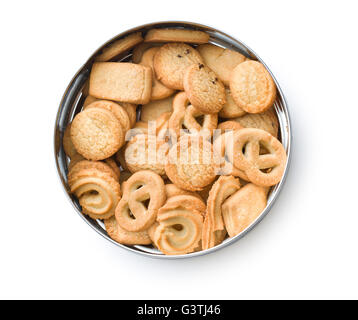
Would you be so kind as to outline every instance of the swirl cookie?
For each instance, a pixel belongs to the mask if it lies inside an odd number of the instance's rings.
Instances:
[[[153,242],[149,236],[147,231],[131,232],[124,229],[118,224],[114,216],[110,218],[103,221],[108,235],[115,241],[122,244],[131,245],[148,245]]]
[[[152,236],[155,244],[164,254],[173,255],[190,253],[195,251],[200,245],[203,222],[203,217],[202,213],[192,208],[185,207],[180,204],[180,201],[175,201],[176,197],[172,197],[172,201],[168,202],[158,211],[157,222]]]
[[[265,208],[267,204],[267,188],[263,188],[250,183],[243,187],[227,199],[222,206],[222,213],[226,229],[230,237],[233,237],[245,230],[262,212]]]
[[[167,164],[165,166],[166,173],[169,179],[181,189],[192,191],[197,191],[201,190],[215,179],[218,162],[213,151],[212,144],[199,136],[186,135],[186,136],[181,137],[177,144],[174,145],[169,151]]]
[[[158,52],[159,48],[158,47],[154,47],[145,51],[140,62],[140,64],[151,68],[153,73],[152,89],[151,94],[151,100],[159,100],[164,99],[172,95],[172,94],[176,91],[172,89],[167,87],[159,81],[156,77],[154,69],[154,55]]]
[[[138,171],[145,170],[151,170],[156,173],[162,176],[165,176],[165,169],[166,157],[168,150],[168,146],[165,142],[161,141],[154,136],[150,136],[142,134],[139,134],[129,141],[126,147],[125,152],[125,160],[127,168],[133,173]]]
[[[72,142],[70,132],[71,128],[71,124],[72,123],[68,124],[65,130],[63,138],[63,146],[65,154],[69,157],[72,158],[78,153]]]
[[[120,39],[114,42],[105,48],[104,48],[102,53],[98,56],[96,57],[96,61],[100,62],[104,62],[109,61],[116,57],[122,53],[130,49],[139,43],[143,41],[142,35],[139,31],[138,33],[134,33],[122,39]]]
[[[266,111],[262,113],[256,114],[249,114],[249,113],[241,117],[240,117],[233,119],[234,121],[238,123],[242,126],[246,128],[255,128],[267,131],[269,133],[275,137],[277,138],[278,134],[279,125],[277,117],[273,109],[271,108]]]
[[[272,106],[276,98],[276,86],[270,74],[262,64],[256,61],[246,61],[236,66],[231,75],[230,86],[232,96],[236,104],[248,113],[260,113],[265,111]]]
[[[93,64],[90,76],[89,94],[96,98],[139,104],[145,104],[149,102],[151,97],[152,81],[152,72],[151,68],[136,64],[131,63],[105,62],[98,62]]]
[[[107,219],[114,215],[115,209],[120,199],[121,192],[120,190],[120,186],[113,171],[103,163],[86,161],[79,161],[72,169],[69,173],[68,182],[70,187],[70,191],[77,197],[82,208],[82,212],[94,219]]]
[[[187,68],[193,64],[204,63],[199,53],[195,49],[188,45],[183,43],[168,43],[161,47],[158,51],[154,57],[154,69],[158,79],[160,81],[166,86],[173,89],[178,90],[183,90],[184,88],[183,83],[184,73]]]
[[[91,160],[100,160],[108,158],[118,151],[122,144],[124,133],[120,122],[116,116],[110,111],[103,108],[94,107],[83,111],[77,114],[73,120],[71,127],[71,139],[77,151],[85,158]]]
[[[240,182],[232,176],[221,176],[214,184],[211,190],[210,189],[209,197],[207,201],[207,208],[204,223],[202,238],[202,248],[205,250],[213,247],[220,243],[224,240],[226,233],[224,222],[222,216],[222,209],[221,207],[225,200],[233,194],[240,189]]]
[[[229,85],[231,72],[238,65],[246,60],[245,56],[244,56],[238,52],[232,50],[219,47],[212,44],[206,44],[200,45],[197,49],[203,58],[206,65],[217,74],[218,78],[226,85]]]
[[[226,95],[226,102],[223,107],[219,112],[219,116],[223,118],[233,118],[240,117],[246,114],[246,112],[240,107],[236,104],[231,95],[230,89],[226,87],[225,91]]]
[[[185,70],[183,81],[185,91],[191,104],[204,113],[208,113],[210,114],[219,112],[222,109],[226,102],[226,97],[225,88],[222,82],[218,78],[216,74],[209,68],[201,63],[197,63],[192,65]]]
[[[149,102],[149,103],[142,106],[140,120],[146,122],[151,121],[155,121],[160,116],[164,113],[173,111],[173,105],[172,107],[174,97],[172,96],[165,99],[154,101]]]
[[[233,162],[236,167],[244,171],[250,181],[257,185],[265,187],[272,186],[280,182],[284,172],[287,158],[285,150],[281,143],[274,137],[265,131],[259,129],[245,128],[234,132],[233,137],[233,144],[234,148],[228,154],[229,159]],[[260,154],[260,148],[262,147],[269,153],[265,154]]]
[[[210,37],[207,33],[201,31],[181,29],[152,29],[147,32],[145,38],[145,42],[182,42],[198,44],[207,43]]]
[[[121,227],[128,231],[142,231],[147,229],[155,222],[159,208],[163,205],[166,199],[164,183],[161,177],[152,171],[145,170],[134,173],[123,185],[123,196],[116,208],[115,213],[117,221]]]

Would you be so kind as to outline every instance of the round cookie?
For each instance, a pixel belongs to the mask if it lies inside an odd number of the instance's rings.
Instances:
[[[272,107],[266,111],[262,113],[256,114],[245,114],[244,116],[232,119],[243,127],[248,128],[255,128],[267,131],[272,135],[277,138],[278,134],[279,124],[278,119]]]
[[[172,108],[174,96],[172,96],[165,99],[149,102],[149,103],[142,106],[141,113],[141,118],[140,116],[141,121],[154,121],[165,112],[172,112],[173,110],[173,106]]]
[[[102,108],[94,107],[83,111],[77,114],[74,119],[71,126],[71,139],[77,151],[85,158],[91,160],[100,160],[108,158],[118,151],[121,146],[121,143],[124,139],[124,133],[120,122],[112,112]]]
[[[201,137],[197,136],[184,135],[178,142],[178,143],[171,148],[168,155],[168,160],[165,169],[167,175],[170,180],[180,188],[189,191],[200,191],[214,180],[216,175],[216,168],[218,161],[215,156],[211,143]]]
[[[203,63],[203,59],[200,55],[195,49],[188,45],[183,43],[168,43],[160,48],[154,57],[154,69],[158,79],[160,81],[166,86],[173,89],[182,90],[184,89],[183,83],[184,73],[187,68],[193,64]]]
[[[149,67],[153,70],[153,78],[152,85],[151,100],[159,100],[164,99],[172,95],[172,94],[176,91],[172,89],[167,87],[160,82],[156,77],[153,64],[154,64],[154,57],[157,52],[158,52],[159,48],[160,47],[152,47],[145,51],[141,59],[141,60],[140,64]]]
[[[222,82],[218,78],[216,74],[209,68],[201,63],[197,63],[192,65],[185,70],[183,83],[185,91],[192,105],[204,113],[208,113],[210,114],[219,112],[226,102],[226,97],[225,88]]]
[[[229,85],[231,72],[237,65],[245,61],[246,57],[238,52],[232,50],[219,47],[212,44],[206,44],[200,45],[197,49],[203,58],[206,65],[210,68],[216,73],[218,77],[225,85]]]
[[[251,61],[246,61],[240,64],[232,71],[230,85],[232,96],[236,104],[248,113],[259,113],[263,112],[272,106],[276,98],[276,86],[271,76],[264,66],[259,62],[249,60]]]
[[[69,157],[72,158],[77,154],[77,151],[72,142],[70,134],[71,126],[71,124],[72,123],[68,124],[65,130],[63,138],[63,146],[65,154]]]
[[[225,88],[226,96],[226,102],[222,109],[220,110],[219,115],[220,117],[225,118],[234,118],[242,116],[247,113],[244,110],[236,104],[232,97],[231,92],[229,88]]]

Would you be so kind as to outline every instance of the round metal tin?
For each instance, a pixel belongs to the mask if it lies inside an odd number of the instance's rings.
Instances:
[[[117,246],[135,253],[152,258],[171,259],[176,259],[194,257],[207,254],[223,248],[237,241],[243,237],[257,225],[267,214],[276,200],[284,184],[288,171],[290,162],[292,135],[288,107],[283,93],[277,81],[272,73],[260,57],[244,43],[215,28],[191,22],[175,21],[166,21],[164,22],[156,22],[136,27],[121,33],[100,47],[78,71],[68,86],[64,94],[58,109],[55,125],[54,138],[54,151],[56,166],[61,183],[69,200],[83,220],[102,236]],[[181,28],[204,31],[210,34],[210,43],[235,50],[252,59],[257,60],[263,63],[273,78],[277,87],[277,97],[274,106],[280,125],[279,137],[287,153],[287,162],[284,174],[280,183],[272,188],[269,194],[267,205],[265,209],[249,227],[234,237],[228,238],[222,243],[208,250],[196,252],[184,255],[168,256],[149,246],[144,246],[140,245],[130,246],[120,244],[112,240],[107,234],[103,222],[99,220],[94,220],[82,214],[80,206],[76,198],[70,193],[67,181],[68,163],[68,159],[63,150],[62,142],[64,131],[67,126],[72,120],[75,114],[81,111],[83,100],[86,98],[87,82],[94,59],[101,49],[112,42],[124,37],[134,32],[141,31],[143,34],[150,29],[155,28]],[[132,55],[127,54],[117,59],[123,61],[128,61]]]

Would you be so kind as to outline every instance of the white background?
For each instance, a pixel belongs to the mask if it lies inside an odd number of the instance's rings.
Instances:
[[[1,219],[0,242],[0,298],[61,298],[176,299],[358,298],[358,239],[357,180],[358,75],[357,12],[356,1],[175,1],[7,1],[0,4],[1,51],[0,55],[1,121],[0,132],[1,146],[0,205]],[[293,124],[294,141],[291,171],[279,200],[260,225],[239,242],[219,252],[199,258],[173,261],[152,260],[122,250],[102,238],[83,222],[66,198],[56,173],[53,155],[53,128],[58,105],[69,81],[94,50],[118,33],[137,25],[160,20],[186,20],[211,25],[243,41],[260,55],[276,76],[288,100]]]

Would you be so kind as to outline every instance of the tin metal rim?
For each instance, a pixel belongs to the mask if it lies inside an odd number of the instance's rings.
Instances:
[[[278,82],[268,67],[258,55],[254,51],[241,41],[237,40],[229,35],[212,27],[191,22],[181,21],[163,21],[150,23],[133,28],[121,33],[104,44],[91,56],[75,75],[66,89],[58,109],[55,122],[54,135],[54,152],[56,168],[60,181],[68,199],[82,219],[98,233],[106,239],[121,248],[146,257],[164,259],[178,259],[195,257],[205,255],[226,247],[242,238],[256,226],[268,213],[277,199],[282,189],[287,177],[291,160],[291,150],[292,138],[291,123],[286,99]],[[275,103],[275,109],[279,120],[280,126],[281,141],[287,153],[287,162],[284,174],[280,183],[274,187],[270,194],[266,208],[249,227],[234,237],[226,239],[224,242],[208,250],[196,252],[188,254],[171,256],[161,254],[157,250],[149,248],[145,246],[129,246],[120,244],[111,239],[107,234],[105,230],[102,222],[94,220],[82,214],[78,203],[74,197],[70,194],[67,182],[67,159],[64,153],[62,145],[63,134],[68,122],[72,120],[74,114],[79,111],[78,107],[81,100],[82,92],[85,83],[89,75],[91,65],[95,57],[100,50],[108,44],[133,32],[140,31],[144,31],[154,28],[164,28],[167,27],[184,28],[204,31],[210,33],[210,42],[225,47],[234,49],[248,56],[261,62],[265,66],[272,76],[277,87],[277,99]]]

